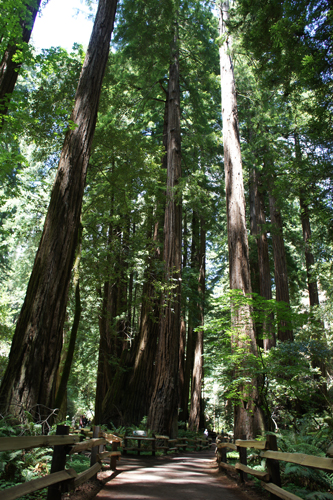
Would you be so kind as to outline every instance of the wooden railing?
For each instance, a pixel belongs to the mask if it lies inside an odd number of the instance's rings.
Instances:
[[[104,433],[100,433],[99,427],[95,427],[93,433],[93,437],[80,442],[80,435],[68,435],[69,427],[65,426],[58,426],[56,435],[51,436],[21,437],[12,437],[0,438],[0,452],[17,450],[21,449],[26,450],[34,448],[47,447],[54,447],[51,469],[51,473],[49,475],[23,483],[5,490],[1,494],[1,500],[14,500],[22,496],[42,489],[48,486],[48,491],[47,500],[60,500],[62,493],[72,490],[96,475],[102,467],[102,462],[106,459],[110,459],[110,466],[111,470],[116,470],[116,460],[120,458],[121,452],[117,450],[120,443],[120,438],[111,434]],[[91,450],[90,468],[78,475],[73,468],[65,469],[67,455],[71,455],[87,450]],[[111,444],[112,451],[103,451],[105,444]]]
[[[161,435],[157,435],[153,438],[147,437],[144,435],[134,435],[130,436],[124,436],[123,439],[124,442],[123,451],[124,456],[129,451],[136,451],[139,456],[142,451],[146,451],[151,452],[154,457],[156,451],[161,451],[165,454],[168,452],[172,452],[181,450],[185,451],[189,448],[200,451],[210,448],[211,444],[211,439],[207,440],[206,438],[197,438],[191,439],[183,437],[175,439],[171,439],[167,436]],[[136,441],[137,445],[128,444],[131,441]],[[144,444],[145,448],[140,445]]]
[[[271,500],[277,500],[281,498],[285,500],[302,500],[300,497],[285,490],[281,486],[280,470],[279,461],[294,463],[300,465],[322,470],[331,473],[333,472],[333,458],[320,457],[298,453],[289,453],[279,452],[277,447],[276,436],[272,435],[268,435],[266,441],[256,441],[236,440],[234,444],[227,442],[217,443],[217,460],[220,467],[230,471],[238,471],[242,483],[247,479],[247,473],[261,480],[262,487],[269,492]],[[247,448],[253,448],[260,451],[260,457],[265,458],[266,462],[267,471],[258,471],[247,466]],[[239,452],[239,462],[233,466],[227,463],[227,449],[235,450]]]

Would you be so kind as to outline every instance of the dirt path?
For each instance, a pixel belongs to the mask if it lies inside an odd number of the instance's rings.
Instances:
[[[125,456],[118,462],[117,471],[113,474],[112,478],[94,498],[98,500],[120,499],[127,500],[243,500],[253,498],[248,496],[238,488],[236,484],[224,480],[218,476],[214,452],[189,453],[181,456],[163,457],[156,458],[152,457],[136,457]]]

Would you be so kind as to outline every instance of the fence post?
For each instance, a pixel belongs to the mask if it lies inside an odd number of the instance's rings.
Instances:
[[[116,466],[117,458],[116,456],[111,456],[110,459],[110,466],[111,470],[115,471],[116,470]],[[117,451],[118,450],[118,446],[119,442],[117,441],[112,441],[111,446],[112,446],[111,450],[113,451]]]
[[[223,448],[219,450],[220,454],[220,461],[224,462],[225,464],[227,461],[227,448]],[[226,436],[225,438],[223,435],[222,439],[222,443],[227,442]]]
[[[266,459],[266,464],[268,472],[270,476],[270,481],[281,488],[281,481],[280,472],[279,461],[274,459]],[[267,445],[267,449],[274,451],[278,451],[276,435],[267,435],[266,437]],[[270,500],[279,500],[279,497],[272,493],[270,493]]]
[[[247,464],[247,448],[237,446],[237,450],[239,453],[240,463],[246,466]],[[247,480],[247,473],[244,472],[240,470],[239,471],[240,482],[243,483]],[[246,436],[244,434],[242,437],[242,440],[246,440]]]
[[[96,446],[91,449],[91,453],[90,466],[93,466],[96,462],[97,455],[99,446]],[[100,426],[94,426],[93,429],[93,438],[98,438],[99,436],[100,430]],[[93,477],[92,475],[92,479],[97,479],[97,472]]]
[[[67,450],[67,445],[55,445],[54,448],[50,474],[61,471],[65,469]],[[48,489],[47,500],[61,500],[61,483],[57,483],[49,486]],[[58,425],[56,431],[56,435],[69,435],[69,426],[62,425]]]

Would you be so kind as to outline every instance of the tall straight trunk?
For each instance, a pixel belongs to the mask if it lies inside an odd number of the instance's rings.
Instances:
[[[203,418],[202,411],[202,395],[203,373],[203,329],[199,328],[204,325],[204,309],[205,287],[205,263],[206,241],[206,232],[204,228],[204,222],[201,217],[199,256],[199,265],[198,292],[199,300],[197,304],[198,312],[198,329],[196,333],[194,356],[194,362],[192,378],[191,399],[191,403],[189,421],[189,429],[198,431]]]
[[[301,219],[303,236],[308,288],[310,309],[315,306],[319,306],[319,297],[317,281],[313,273],[313,268],[315,264],[315,259],[311,249],[311,234],[310,211],[307,201],[307,194],[306,189],[300,187],[300,197]],[[321,374],[316,374],[315,379],[322,377],[323,382],[321,382],[319,387],[321,395],[317,399],[318,406],[326,406],[327,396],[327,387],[326,380],[327,376],[326,363],[317,354],[312,361],[312,366],[315,368],[319,368]],[[295,142],[296,162],[300,165],[302,158],[302,154],[298,134],[296,131],[294,136]],[[317,331],[324,330],[323,325],[320,321],[316,320],[312,316],[312,322],[314,319],[314,326],[313,331],[316,332],[313,336],[316,340],[322,340],[322,335]]]
[[[82,235],[82,225],[79,234],[78,248],[73,270],[73,284],[75,295],[75,300],[74,317],[70,335],[69,343],[63,368],[59,385],[57,389],[55,400],[55,408],[61,408],[64,404],[70,372],[74,355],[77,334],[79,326],[82,308],[81,305],[79,275],[79,268],[81,257]],[[66,417],[66,411],[61,419],[63,421]]]
[[[249,242],[249,259],[251,275],[251,280],[252,292],[259,295],[260,293],[260,283],[258,253],[258,245],[257,243],[259,231],[257,220],[257,202],[256,197],[257,193],[256,186],[256,169],[253,168],[249,176],[249,198],[250,220],[250,233],[253,238]],[[263,348],[263,326],[261,322],[257,321],[254,324],[257,343],[258,347]]]
[[[270,191],[269,196],[270,214],[272,226],[273,256],[274,254],[274,268],[276,292],[276,302],[284,302],[288,307],[290,306],[289,291],[287,268],[286,258],[283,235],[283,226],[281,213],[277,205],[274,195]],[[278,340],[282,342],[289,341],[293,341],[293,333],[286,320],[280,320],[278,323]]]
[[[189,417],[188,405],[191,400],[190,391],[190,385],[192,395],[192,380],[194,361],[194,353],[196,341],[196,336],[194,329],[199,325],[197,304],[195,304],[193,300],[190,300],[188,310],[188,328],[186,352],[186,359],[184,369],[184,383],[183,398],[180,405],[183,411],[180,415],[180,420],[187,421]],[[191,229],[192,230],[190,266],[192,271],[195,271],[199,275],[200,258],[199,253],[200,248],[199,243],[199,236],[200,232],[199,223],[197,212],[193,209]],[[197,287],[197,283],[195,281],[192,286]],[[192,293],[196,294],[195,288]]]
[[[103,402],[103,423],[107,423],[111,420],[116,425],[122,425],[139,424],[144,416],[148,414],[154,382],[155,365],[158,337],[158,327],[160,308],[160,294],[156,289],[155,283],[161,281],[160,264],[161,257],[160,246],[160,228],[163,227],[164,212],[160,215],[161,220],[154,220],[153,208],[148,219],[148,232],[147,236],[148,244],[147,249],[148,253],[142,295],[141,315],[139,333],[136,337],[128,355],[123,355],[120,366],[109,389]],[[167,141],[168,119],[168,99],[166,99],[164,114],[163,137],[163,143],[166,150],[162,160],[162,167],[167,168]]]
[[[317,281],[313,274],[313,267],[315,263],[314,255],[311,250],[311,228],[309,212],[309,208],[304,194],[301,190],[300,195],[301,221],[302,225],[305,258],[306,264],[307,275],[307,279],[309,298],[309,302],[310,306],[315,306],[319,305],[319,297]]]
[[[250,191],[252,200],[251,221],[251,233],[256,236],[257,249],[258,269],[259,295],[268,300],[272,300],[271,280],[269,258],[269,252],[267,234],[265,227],[266,223],[266,218],[264,198],[262,190],[262,185],[260,181],[260,175],[254,167],[251,174]],[[272,327],[273,319],[272,314],[263,322],[263,347],[265,351],[276,345],[275,335]]]
[[[114,230],[110,224],[109,232],[108,251],[108,269],[109,275],[107,280],[104,285],[104,291],[102,305],[102,309],[99,320],[100,339],[96,394],[95,407],[95,424],[98,425],[104,423],[104,413],[103,406],[105,398],[113,384],[115,378],[125,350],[127,345],[128,324],[127,311],[127,273],[126,275],[127,264],[124,258],[124,246],[126,246],[126,240],[120,227],[119,226]],[[115,254],[115,248],[118,249]]]
[[[240,144],[239,138],[237,104],[233,67],[230,54],[231,50],[231,39],[227,31],[226,24],[229,18],[229,0],[219,4],[220,14],[220,34],[223,40],[220,50],[223,132],[227,212],[229,262],[230,289],[239,290],[246,296],[251,294],[248,241],[245,214],[245,202]],[[261,411],[258,402],[258,395],[257,378],[252,378],[251,383],[246,387],[240,387],[240,403],[235,405],[234,422],[234,434],[237,439],[246,434],[246,439],[251,439],[260,433],[263,428],[263,421]],[[245,354],[253,354],[257,357],[257,348],[252,318],[249,306],[245,305],[238,310],[232,305],[232,322],[234,329],[234,334],[232,340],[232,347],[242,347]]]
[[[311,229],[309,209],[307,201],[307,196],[306,189],[301,187],[299,196],[300,200],[301,215],[301,219],[303,235],[305,259],[306,262],[307,278],[310,306],[315,306],[319,305],[319,298],[317,282],[313,274],[313,267],[315,263],[314,255],[311,250]],[[298,133],[294,132],[295,150],[295,156],[298,169],[302,161],[302,153]]]
[[[185,396],[185,370],[186,366],[185,362],[186,348],[186,318],[185,320],[186,312],[186,300],[182,295],[182,305],[181,316],[180,335],[179,358],[179,405],[178,405],[180,409],[179,414],[179,421],[185,421],[184,415],[186,411],[188,394]],[[185,269],[187,264],[187,212],[185,212],[184,219],[184,223],[183,237],[184,247],[183,256],[182,269]]]
[[[0,409],[3,414],[9,412],[14,415],[24,415],[24,411],[41,404],[51,409],[54,405],[54,384],[59,362],[68,291],[78,235],[82,202],[91,146],[95,128],[100,92],[108,55],[116,8],[117,0],[100,0],[85,60],[80,77],[71,119],[76,125],[75,129],[67,131],[42,235],[28,286],[25,300],[18,319],[9,357],[9,361],[0,390]]]
[[[164,228],[164,252],[163,257],[165,264],[165,290],[163,295],[159,328],[159,341],[156,365],[156,380],[148,417],[148,426],[156,432],[173,436],[177,435],[178,405],[178,381],[179,359],[181,273],[181,236],[182,210],[180,193],[175,191],[181,176],[181,146],[180,111],[179,60],[178,37],[178,26],[177,26],[172,46],[171,63],[169,71],[168,98],[168,124],[167,147],[167,195]]]
[[[41,0],[31,1],[26,6],[26,16],[20,20],[20,25],[22,29],[22,35],[20,38],[10,42],[7,47],[3,55],[0,65],[0,127],[2,126],[3,120],[3,116],[7,114],[9,103],[19,74],[19,70],[22,64],[21,62],[15,61],[15,56],[17,53],[22,42],[27,43],[29,42],[36,17],[40,6]]]

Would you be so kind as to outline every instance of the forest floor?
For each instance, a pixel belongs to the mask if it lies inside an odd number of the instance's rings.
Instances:
[[[98,480],[86,483],[78,488],[69,496],[64,496],[62,500],[105,500],[112,499],[135,500],[141,499],[152,500],[222,500],[262,500],[270,497],[267,493],[256,488],[253,482],[249,481],[244,484],[237,484],[238,474],[233,477],[226,475],[224,471],[220,471],[217,465],[215,455],[213,451],[194,452],[164,457],[138,456],[130,455],[122,456],[115,472],[109,471],[104,471],[98,474]]]

